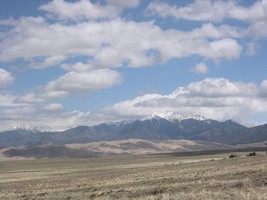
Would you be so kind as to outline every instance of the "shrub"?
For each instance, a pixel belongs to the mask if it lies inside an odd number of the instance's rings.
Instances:
[[[228,157],[230,158],[234,158],[238,156],[236,155],[235,155],[232,154]]]
[[[253,153],[250,153],[246,156],[256,156],[256,152],[251,152]]]

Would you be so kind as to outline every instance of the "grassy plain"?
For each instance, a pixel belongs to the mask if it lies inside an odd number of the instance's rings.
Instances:
[[[267,156],[263,152],[251,157],[246,156],[247,153],[237,152],[238,158],[229,159],[230,153],[224,154],[189,156],[179,156],[171,154],[167,155],[129,155],[92,158],[39,159],[25,161],[0,161],[0,199],[65,199],[69,200],[74,199],[149,199],[153,200],[166,199],[230,199],[245,199],[249,200],[256,199],[262,200],[267,199]]]

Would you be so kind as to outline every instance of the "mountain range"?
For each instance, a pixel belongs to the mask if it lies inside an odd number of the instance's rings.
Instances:
[[[236,122],[229,120],[222,122],[210,119],[207,119],[199,115],[191,116],[185,116],[172,112],[167,112],[163,113],[156,113],[141,119],[111,123],[104,123],[92,126],[79,126],[62,131],[52,131],[48,126],[41,128],[36,127],[32,129],[27,126],[17,126],[14,130],[4,131],[0,133],[0,146],[1,148],[13,146],[14,147],[21,147],[23,146],[32,147],[40,145],[63,145],[76,143],[81,144],[104,141],[113,141],[135,139],[155,141],[170,140],[186,140],[197,141],[214,142],[229,145],[256,143],[267,141],[267,124],[259,126],[248,128]]]

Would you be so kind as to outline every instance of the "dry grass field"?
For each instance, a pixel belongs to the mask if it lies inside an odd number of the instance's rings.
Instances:
[[[74,199],[155,199],[159,200],[162,199],[204,199],[245,199],[249,200],[256,199],[262,200],[267,198],[267,155],[263,152],[251,157],[246,156],[246,153],[235,153],[239,156],[230,160],[229,153],[225,154],[190,156],[160,155],[129,155],[94,158],[60,159],[46,159],[11,161],[0,161],[0,199],[65,199],[69,200]]]

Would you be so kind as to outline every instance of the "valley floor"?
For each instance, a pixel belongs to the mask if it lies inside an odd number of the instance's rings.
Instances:
[[[262,200],[267,199],[267,155],[263,152],[253,156],[249,157],[244,153],[239,152],[237,158],[229,159],[230,153],[225,154],[190,156],[160,155],[143,155],[115,156],[96,158],[73,159],[69,158],[63,159],[44,159],[17,161],[0,161],[0,199],[69,199],[152,199],[206,199],[257,199]]]

